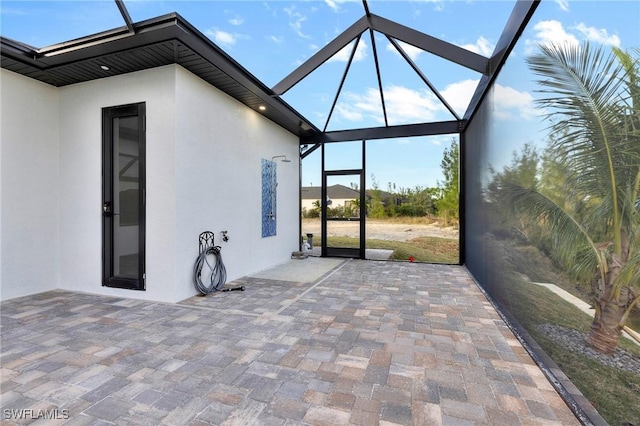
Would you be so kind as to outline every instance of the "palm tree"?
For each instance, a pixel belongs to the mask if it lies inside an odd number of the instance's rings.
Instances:
[[[551,151],[556,153],[556,159],[570,175],[566,181],[573,183],[570,193],[586,209],[576,214],[534,188],[525,188],[514,185],[505,188],[520,211],[545,224],[552,233],[557,258],[566,264],[579,276],[591,276],[594,289],[595,313],[587,340],[588,344],[600,352],[612,354],[616,349],[619,337],[630,313],[640,302],[638,287],[640,283],[640,96],[639,49],[630,53],[617,49],[608,52],[604,47],[594,48],[587,43],[580,45],[540,46],[540,51],[527,59],[528,66],[539,78],[541,98],[537,102],[549,123]]]

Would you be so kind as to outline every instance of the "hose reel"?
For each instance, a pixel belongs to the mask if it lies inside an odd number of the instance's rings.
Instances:
[[[199,254],[194,265],[193,275],[195,288],[199,291],[201,295],[208,295],[217,291],[245,291],[245,286],[224,287],[227,278],[226,269],[221,257],[221,247],[214,244],[214,233],[210,231],[205,231],[200,234],[199,239]],[[205,263],[210,271],[209,277],[204,279],[207,283],[203,282],[202,274]]]

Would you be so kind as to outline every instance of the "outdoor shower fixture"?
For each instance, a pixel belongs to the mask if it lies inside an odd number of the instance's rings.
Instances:
[[[275,155],[269,160],[263,157],[261,161],[262,181],[262,238],[276,235],[277,198],[277,188],[278,184],[277,173],[277,162],[290,163],[293,162],[288,159],[286,155]]]
[[[278,156],[273,156],[271,159],[271,161],[273,161],[278,158],[282,158],[281,162],[288,163],[292,161],[288,159],[287,159],[286,155],[276,155]]]
[[[274,155],[271,159],[271,161],[263,160],[262,178],[263,186],[263,237],[266,236],[275,235],[276,229],[275,230],[277,195],[278,180],[276,176],[277,162],[289,163],[291,162],[286,155]]]

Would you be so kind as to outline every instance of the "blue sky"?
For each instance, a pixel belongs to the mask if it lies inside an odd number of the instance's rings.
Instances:
[[[134,22],[176,11],[268,86],[272,87],[331,40],[365,14],[362,2],[336,0],[314,1],[180,1],[124,0]],[[534,106],[535,86],[524,62],[525,57],[533,51],[538,43],[588,41],[625,48],[640,47],[640,1],[597,1],[543,0],[509,60],[509,73],[500,77],[495,93],[495,115],[503,131],[520,139],[519,143],[542,143],[541,124]],[[489,57],[513,7],[514,1],[433,0],[391,1],[368,0],[370,12]],[[124,22],[113,1],[4,1],[0,2],[0,34],[38,48],[121,26]],[[440,167],[443,150],[450,145],[452,135],[371,142],[367,143],[367,187],[372,186],[372,175],[383,190],[392,182],[398,187],[435,186],[442,178]],[[384,95],[390,124],[448,120],[454,118],[411,69],[384,37],[377,35],[375,41],[379,57]],[[370,35],[366,32],[360,44],[328,127],[332,130],[378,126],[383,124]],[[345,49],[282,97],[317,125],[323,129],[349,54]],[[403,47],[451,106],[461,117],[481,75],[409,46]],[[359,144],[331,147],[331,168],[355,168],[360,166]],[[303,162],[303,185],[320,184],[319,151]],[[511,146],[502,153],[505,163],[511,156]]]

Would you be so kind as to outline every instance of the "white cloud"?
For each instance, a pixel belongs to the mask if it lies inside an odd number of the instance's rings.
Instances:
[[[565,43],[572,44],[576,44],[579,42],[576,36],[567,32],[564,28],[561,22],[554,20],[550,20],[548,21],[540,21],[534,26],[534,30],[536,33],[536,41],[540,44],[561,44]]]
[[[469,79],[447,85],[440,93],[451,107],[460,114],[463,114],[466,110],[477,87],[479,80],[474,80]]]
[[[476,42],[472,44],[467,44],[460,46],[475,53],[488,57],[492,54],[496,46],[489,41],[489,40],[482,36],[480,36]]]
[[[299,37],[304,38],[311,38],[302,32],[302,25],[307,19],[307,17],[301,13],[297,11],[295,6],[290,6],[292,7],[287,7],[283,9],[291,19],[289,25],[296,33]]]
[[[12,8],[4,6],[0,6],[0,15],[13,16],[21,16],[26,15],[29,13],[27,11],[22,9],[16,8]]]
[[[567,32],[564,28],[561,22],[554,20],[549,20],[547,21],[541,21],[535,24],[533,28],[535,33],[533,40],[529,39],[525,40],[525,55],[531,55],[536,51],[538,45],[542,45],[546,46],[551,45],[560,45],[567,44],[574,45],[579,43],[578,39],[574,35]]]
[[[227,46],[232,46],[237,42],[237,37],[230,33],[220,30],[214,28],[206,31],[206,34],[211,37],[216,44]]]
[[[441,11],[445,9],[445,0],[413,0],[416,2],[414,3],[419,3],[432,4],[435,11]],[[421,11],[417,10],[413,12],[413,17],[421,15]],[[468,0],[466,1],[470,2],[473,0]]]
[[[583,23],[581,23],[576,26],[576,30],[580,32],[585,38],[587,40],[616,47],[620,47],[621,43],[620,38],[616,35],[609,35],[607,29],[598,29],[594,27],[589,27]]]
[[[561,10],[565,11],[569,11],[569,0],[555,0],[556,4],[557,3]]]
[[[331,9],[335,12],[342,12],[341,5],[341,4],[349,2],[360,2],[360,0],[324,0],[325,4]]]
[[[430,137],[429,139],[432,145],[440,146],[451,143],[451,137],[447,135],[445,136],[438,136]]]
[[[533,100],[533,96],[527,92],[521,92],[511,87],[495,84],[493,94],[493,112],[496,118],[500,119],[519,118],[529,119],[536,116]],[[460,114],[464,114],[468,107],[472,97],[477,87],[479,80],[468,79],[448,85],[441,93],[453,109]]]
[[[389,86],[384,89],[385,104],[389,125],[393,125],[433,121],[444,108],[434,95],[425,90],[419,91],[400,86]],[[384,124],[384,118],[381,103],[380,93],[377,88],[368,88],[363,95],[350,92],[345,93],[335,108],[340,118],[351,121],[360,121],[366,119],[372,120],[380,124]]]
[[[228,21],[231,25],[238,26],[242,25],[244,23],[244,19],[241,17],[237,16],[235,17],[228,20],[230,21]]]
[[[395,124],[415,122],[428,121],[435,119],[439,112],[443,110],[443,106],[431,92],[426,90],[418,91],[400,86],[391,86],[386,88],[384,94],[388,117],[391,124]]]
[[[350,43],[343,48],[330,58],[328,62],[338,61],[339,62],[347,62],[350,56],[353,49],[353,43]],[[367,57],[367,49],[368,47],[365,41],[361,38],[358,44],[353,60],[355,62],[363,60]]]
[[[324,0],[327,5],[330,8],[335,11],[339,11],[340,9],[340,7],[336,1],[330,0]]]
[[[515,118],[530,119],[537,116],[534,105],[534,97],[527,91],[522,92],[510,87],[496,84],[494,90],[494,116],[498,119],[511,119]]]
[[[395,125],[434,121],[451,118],[444,105],[428,90],[415,90],[407,87],[391,85],[384,88],[384,98],[389,125]],[[346,92],[342,95],[336,107],[336,117],[349,121],[373,121],[380,125],[384,124],[384,118],[381,103],[380,94],[377,88],[369,88],[363,93]],[[527,92],[522,92],[510,87],[496,84],[493,93],[493,106],[495,116],[499,119],[530,119],[538,116],[535,110],[533,96]],[[461,115],[465,112],[480,80],[469,79],[448,85],[441,93],[451,107]]]
[[[403,51],[415,62],[420,55],[425,52],[423,50],[412,45],[399,41],[398,43]],[[392,43],[387,43],[386,50],[400,55],[400,54]]]
[[[351,121],[361,121],[363,118],[363,114],[350,106],[341,103],[336,105],[336,110],[337,115],[346,120]]]
[[[565,29],[561,22],[554,20],[540,21],[534,26],[535,36],[534,40],[526,40],[526,54],[532,53],[532,47],[539,44],[542,45],[561,45],[566,44],[575,45],[584,40],[618,47],[621,45],[621,40],[617,35],[609,33],[606,29],[593,27],[589,26],[584,23],[580,23],[570,29]]]
[[[269,40],[277,44],[280,44],[284,42],[285,40],[286,39],[282,36],[278,36],[272,35],[268,37]]]

